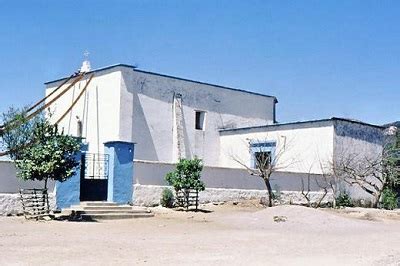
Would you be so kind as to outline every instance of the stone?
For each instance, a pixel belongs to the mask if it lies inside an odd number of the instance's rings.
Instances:
[[[274,216],[273,218],[274,222],[286,222],[287,221],[287,217],[285,216]]]
[[[19,193],[0,193],[0,216],[21,215],[23,214],[23,210],[21,202]],[[49,200],[50,210],[53,210],[55,207],[55,197],[54,193],[49,193]]]
[[[213,188],[206,188],[206,190],[199,193],[199,203],[202,204],[208,203],[219,204],[225,202],[239,202],[243,200],[251,200],[264,198],[268,199],[268,192],[265,190],[237,189]],[[134,205],[147,206],[159,205],[160,200],[163,189],[169,186],[144,185],[134,184],[133,203]],[[279,204],[289,204],[300,205],[307,202],[301,192],[297,191],[280,191],[280,197]],[[309,193],[311,202],[317,202],[324,192],[313,192],[315,191]],[[322,203],[325,204],[332,201],[333,197],[332,193],[328,193]]]

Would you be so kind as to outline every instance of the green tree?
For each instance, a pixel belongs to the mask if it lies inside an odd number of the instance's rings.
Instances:
[[[33,118],[28,120],[27,117],[27,107],[22,108],[18,108],[10,107],[6,112],[1,115],[1,120],[2,124],[0,127],[0,144],[1,150],[9,156],[13,160],[21,159],[21,155],[24,147],[31,143],[32,141],[34,130],[37,124],[45,122],[45,118],[43,114],[39,114]]]
[[[43,113],[39,113],[34,116],[28,114],[29,109],[26,107],[20,109],[12,107],[9,110],[1,115],[2,125],[0,128],[0,139],[1,147],[15,163],[18,170],[16,175],[24,180],[33,180],[44,181],[44,188],[47,189],[47,183],[49,179],[60,181],[64,181],[73,175],[75,170],[79,163],[75,159],[75,154],[80,148],[80,140],[70,136],[66,135],[59,131],[57,125],[53,125],[48,121]]]
[[[52,125],[47,120],[36,124],[34,129],[32,138],[27,146],[23,148],[19,155],[19,158],[15,162],[18,169],[18,176],[25,180],[33,180],[44,181],[44,188],[47,189],[47,184],[48,180],[64,181],[74,175],[76,168],[79,164],[75,157],[80,148],[80,140],[68,135],[59,132],[57,125]]]
[[[201,179],[201,172],[203,168],[202,161],[197,158],[192,159],[180,159],[174,171],[167,174],[166,179],[169,185],[173,186],[176,191],[188,189],[194,189],[200,191],[205,190],[205,186]]]

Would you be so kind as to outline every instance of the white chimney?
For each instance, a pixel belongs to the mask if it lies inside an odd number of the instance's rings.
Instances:
[[[91,69],[91,67],[89,59],[88,60],[89,52],[87,51],[85,51],[84,55],[85,59],[82,63],[82,65],[80,69],[81,74],[82,73],[89,72]]]

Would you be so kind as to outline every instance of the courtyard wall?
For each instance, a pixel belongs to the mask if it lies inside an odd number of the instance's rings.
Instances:
[[[17,177],[17,171],[12,161],[0,161],[0,215],[18,214],[22,214],[22,206],[19,197],[19,189],[39,188],[43,188],[44,184],[43,182],[33,181],[24,181],[18,178]],[[50,206],[54,206],[55,201],[54,196],[54,182],[48,182]]]

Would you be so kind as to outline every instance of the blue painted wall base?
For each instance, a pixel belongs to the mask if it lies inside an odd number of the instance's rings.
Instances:
[[[57,181],[56,184],[56,205],[57,209],[61,209],[70,207],[72,205],[80,203],[80,191],[81,165],[81,160],[82,152],[87,151],[87,144],[82,144],[81,149],[76,155],[76,160],[80,162],[80,164],[77,168],[74,175],[65,181],[61,182]]]

